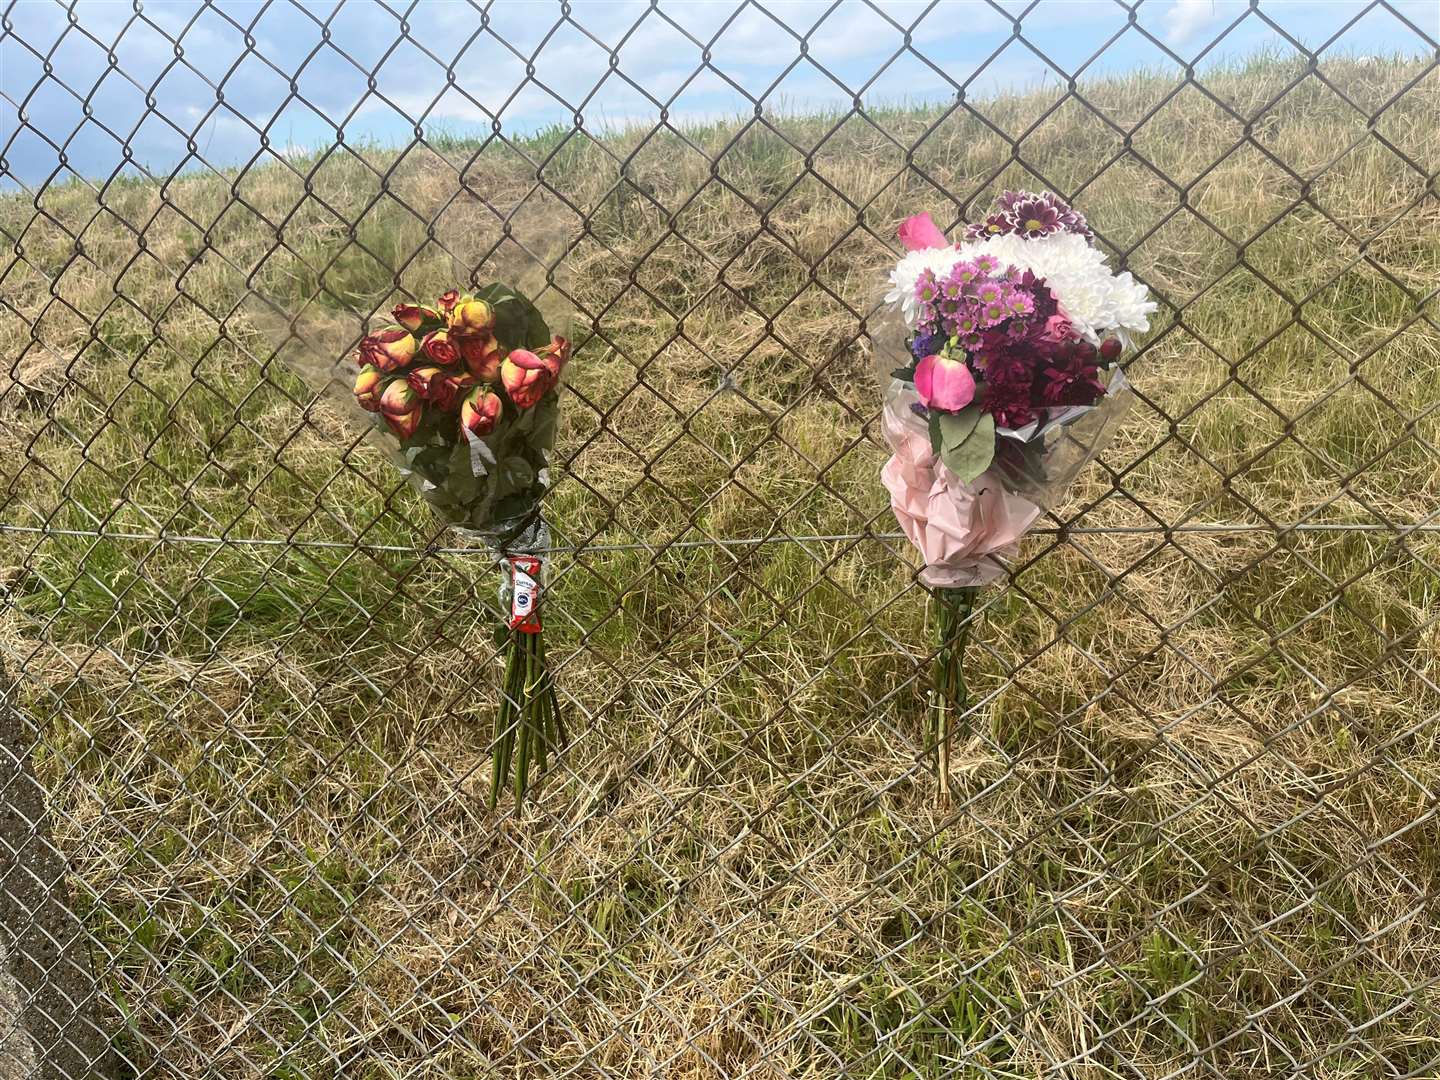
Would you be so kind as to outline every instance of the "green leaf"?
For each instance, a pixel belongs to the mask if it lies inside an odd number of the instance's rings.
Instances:
[[[518,348],[535,348],[550,343],[551,334],[543,316],[530,300],[504,284],[496,283],[477,290],[476,296],[487,301],[494,307],[496,316],[496,336],[501,346],[507,350]]]
[[[973,403],[956,413],[941,413],[939,423],[943,450],[953,450],[961,446],[974,430],[982,415],[978,404]]]
[[[970,433],[959,446],[942,450],[940,457],[945,466],[965,483],[971,483],[990,466],[995,454],[995,425],[993,415],[982,415]]]
[[[939,455],[943,452],[943,438],[939,411],[932,409],[928,414],[929,434],[932,452]]]
[[[449,450],[449,469],[441,488],[451,500],[461,505],[472,505],[480,495],[488,477],[475,475],[469,444],[463,438]]]
[[[905,367],[893,369],[891,373],[892,377],[907,382],[913,382],[914,378],[915,364]]]
[[[509,521],[529,513],[534,507],[537,501],[536,493],[531,490],[512,494],[501,499],[495,504],[491,520],[498,523]]]
[[[441,484],[449,473],[451,452],[449,446],[431,446],[408,448],[405,453],[413,470],[435,483]]]
[[[543,451],[553,449],[559,415],[559,406],[558,399],[553,393],[545,397],[530,410],[533,414],[533,430],[528,442],[531,447]]]
[[[495,486],[495,494],[497,498],[504,498],[512,494],[529,490],[536,477],[535,470],[523,456],[517,454],[502,459],[496,471]]]

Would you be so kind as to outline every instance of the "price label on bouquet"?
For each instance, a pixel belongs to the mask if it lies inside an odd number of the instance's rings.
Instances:
[[[508,559],[512,574],[510,627],[525,633],[538,633],[542,629],[538,609],[540,586],[541,560],[535,557],[523,556],[513,556]]]

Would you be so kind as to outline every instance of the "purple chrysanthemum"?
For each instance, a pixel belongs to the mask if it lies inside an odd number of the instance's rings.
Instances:
[[[1091,240],[1093,235],[1084,216],[1053,192],[1007,191],[998,196],[991,214],[982,222],[965,227],[964,239],[971,242],[1013,233],[1032,239],[1063,232],[1075,233]]]
[[[1061,212],[1048,197],[1042,196],[1019,202],[1013,210],[1013,218],[1018,232],[1028,238],[1034,239],[1061,231]]]

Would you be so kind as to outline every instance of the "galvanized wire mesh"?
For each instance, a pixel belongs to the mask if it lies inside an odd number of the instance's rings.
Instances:
[[[1199,58],[1176,53],[1147,10],[1117,3],[1092,55],[1075,65],[1050,60],[1052,8],[738,4],[698,31],[694,7],[653,4],[602,34],[583,5],[525,6],[525,41],[494,24],[502,8],[366,7],[380,28],[365,56],[350,55],[331,32],[354,12],[270,3],[151,10],[138,3],[103,35],[76,9],[6,10],[3,306],[5,454],[1,903],[1,1076],[487,1077],[492,1076],[1435,1076],[1440,1069],[1436,630],[1437,243],[1437,27],[1412,5],[1357,5],[1317,44],[1261,3],[1228,12]],[[922,714],[930,645],[921,586],[884,503],[865,321],[900,217],[927,208],[948,226],[976,217],[1003,186],[1051,187],[1085,210],[1106,248],[1153,288],[1163,316],[1130,365],[1143,413],[982,600],[952,807],[934,808]],[[577,354],[552,498],[551,648],[577,740],[529,805],[484,809],[485,747],[496,677],[492,564],[434,520],[319,382],[390,304],[518,265],[574,311]],[[589,94],[557,96],[545,74],[560,47],[595,49],[655,119],[606,130]],[[859,11],[894,47],[859,83],[825,65],[821,39]],[[145,100],[102,168],[69,160],[101,93]],[[1002,43],[961,79],[932,57],[936,34],[982,16],[1003,26]],[[757,85],[716,60],[739,27],[793,55]],[[573,119],[524,137],[506,127],[507,108],[526,93],[554,97]],[[1041,91],[984,93],[986,73],[1018,52],[1054,75]],[[1408,41],[1406,58],[1351,57],[1344,48],[1366,19],[1386,19]],[[354,107],[334,115],[311,87],[318,55],[365,84]],[[828,80],[851,104],[811,116],[782,107],[796,74]],[[250,130],[253,159],[210,163],[200,136],[217,118]],[[281,117],[297,108],[333,125],[334,141],[304,152],[282,146]],[[696,80],[727,86],[749,109],[733,120],[685,114]],[[387,148],[354,139],[364,104],[398,113],[414,133]],[[1281,51],[1247,64],[1206,68],[1204,60],[1258,25]],[[418,103],[384,96],[382,71],[421,64],[441,89]],[[919,75],[945,84],[932,105],[877,106],[875,87]],[[175,166],[155,171],[131,150],[157,124],[181,147]],[[173,53],[153,82],[120,62],[127,37]],[[1104,59],[1124,39],[1154,58],[1146,76],[1107,76]],[[661,95],[641,75],[660,40],[686,73]],[[82,120],[58,131],[32,115],[47,93],[71,94]],[[161,107],[161,82],[177,73],[205,89],[183,117]],[[457,136],[431,115],[458,96],[489,130]],[[5,160],[38,139],[56,158],[48,176],[22,176]],[[280,64],[266,50],[275,11],[307,21]],[[54,58],[82,45],[101,59],[96,80],[77,85]],[[264,78],[281,87],[269,118],[229,104]],[[519,65],[505,93],[474,90],[477,70]],[[223,63],[198,44],[207,25],[241,43]],[[445,53],[419,24],[439,18],[460,27]]]

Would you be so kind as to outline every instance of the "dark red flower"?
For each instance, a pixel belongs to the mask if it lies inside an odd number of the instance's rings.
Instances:
[[[1077,349],[1067,357],[1055,357],[1042,373],[1044,381],[1041,391],[1041,398],[1046,406],[1062,406],[1091,405],[1105,394],[1105,387],[1098,379],[1098,369],[1091,359],[1084,358]]]
[[[1034,374],[1032,366],[1022,357],[1013,353],[1002,353],[991,358],[985,372],[985,395],[981,410],[993,416],[998,426],[1009,428],[1022,427],[1035,419],[1036,414],[1032,404]]]
[[[997,427],[1012,429],[1021,428],[1035,420],[1037,414],[1028,401],[1011,400],[1007,399],[995,402],[986,409],[994,418]]]
[[[1033,377],[1033,368],[1022,357],[1014,353],[1002,353],[992,355],[985,369],[985,383],[992,385],[1002,385],[1017,391],[1022,388],[1028,393]]]
[[[1031,317],[1038,320],[1042,323],[1058,312],[1058,303],[1053,294],[1044,283],[1044,279],[1036,279],[1027,270],[1027,279],[1021,283],[1030,291],[1034,301],[1034,311]]]

